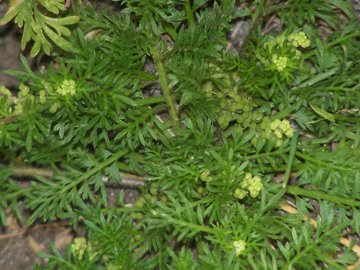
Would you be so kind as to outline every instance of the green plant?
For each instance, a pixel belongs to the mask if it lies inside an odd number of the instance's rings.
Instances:
[[[35,57],[41,49],[47,54],[49,55],[53,46],[50,41],[51,41],[62,49],[69,51],[72,47],[70,43],[62,37],[64,36],[68,37],[71,33],[67,26],[74,24],[79,21],[79,16],[70,16],[57,18],[50,15],[58,15],[60,12],[65,10],[64,0],[20,0],[18,1],[11,1],[12,5],[10,6],[8,11],[0,21],[0,25],[3,25],[14,19],[15,23],[21,28],[23,28],[23,32],[21,42],[21,47],[24,51],[27,43],[32,39],[34,42],[30,55]]]
[[[76,228],[80,225],[86,227],[87,239],[77,238],[63,257],[54,247],[51,254],[40,254],[49,263],[36,269],[326,269],[344,269],[358,260],[352,249],[354,242],[342,249],[339,237],[350,237],[360,233],[360,137],[359,44],[357,38],[360,34],[350,3],[344,0],[284,1],[243,1],[239,8],[233,0],[218,1],[194,0],[121,1],[118,12],[96,12],[94,6],[73,1],[68,17],[41,21],[44,11],[55,13],[65,8],[63,1],[42,1],[24,0],[11,7],[1,22],[5,23],[15,16],[20,28],[25,22],[22,44],[34,39],[33,56],[42,51],[53,56],[53,62],[38,72],[33,72],[22,55],[23,71],[6,71],[20,80],[19,91],[15,94],[1,86],[0,107],[0,215],[2,224],[6,224],[5,208],[9,208],[25,224],[64,218]],[[127,205],[121,192],[116,206],[108,204],[106,183],[138,185],[143,194],[133,205]],[[249,26],[239,52],[228,50],[228,36],[235,20],[249,20]],[[313,211],[313,199],[319,207],[316,226],[302,219]],[[268,32],[269,18],[278,18],[283,27],[281,31]],[[284,212],[281,207],[287,199],[296,204],[298,215]],[[71,34],[63,26],[75,23],[81,18],[67,42],[60,36]],[[32,216],[24,220],[19,204],[22,200]],[[318,27],[319,19],[331,30],[326,38]],[[20,177],[33,179],[25,188],[15,180]],[[52,48],[42,35],[43,31],[57,47]],[[48,30],[50,26],[57,31],[56,37]]]

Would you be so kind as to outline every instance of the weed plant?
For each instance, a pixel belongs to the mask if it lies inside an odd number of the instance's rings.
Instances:
[[[10,1],[8,11],[0,20],[1,25],[14,21],[22,31],[21,47],[38,59],[48,54],[52,62],[35,71],[28,64],[25,56],[19,56],[24,70],[6,71],[21,81],[16,92],[0,85],[0,221],[6,226],[6,209],[10,210],[25,227],[41,221],[66,220],[76,230],[80,225],[86,228],[86,238],[76,238],[63,255],[54,246],[49,254],[39,254],[48,262],[35,269],[267,269],[346,269],[358,260],[355,247],[360,231],[360,64],[359,26],[349,0],[255,0],[251,1],[167,0],[130,0],[114,1],[115,9],[96,9],[97,3],[92,1],[21,0]],[[229,35],[238,21],[246,22],[240,46],[229,48]],[[142,196],[133,204],[125,203],[125,185],[137,186]],[[107,185],[114,185],[122,189],[115,204],[109,204]],[[296,213],[283,210],[290,203],[297,208]],[[353,240],[342,246],[344,238]]]

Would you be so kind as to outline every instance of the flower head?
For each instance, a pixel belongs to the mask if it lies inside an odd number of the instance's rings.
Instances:
[[[287,66],[288,58],[285,56],[278,56],[277,54],[273,54],[272,57],[272,61],[275,66],[276,70],[280,71],[279,72],[283,71],[286,67]]]
[[[44,104],[46,101],[46,92],[45,90],[41,90],[39,93],[39,100],[40,104]]]
[[[12,95],[9,89],[2,85],[0,85],[0,94],[2,94],[9,97],[12,96]]]
[[[289,35],[288,39],[293,46],[295,47],[299,47],[306,48],[310,46],[310,41],[309,39],[304,32],[301,31],[296,34],[293,34]]]
[[[233,242],[233,247],[235,248],[235,252],[236,256],[240,256],[240,255],[244,254],[244,252],[246,249],[246,242],[242,240],[238,240]]]
[[[68,96],[68,95],[72,96],[76,94],[76,84],[74,80],[64,80],[61,86],[58,87],[56,91],[61,95],[64,96]]]
[[[252,176],[252,174],[251,173],[247,173],[244,178],[241,184],[241,188],[248,190],[250,194],[250,196],[254,198],[258,196],[263,186],[261,180],[262,179],[258,176]]]
[[[71,251],[72,253],[77,255],[77,257],[81,260],[83,257],[85,251],[87,247],[87,243],[85,238],[81,237],[79,237],[74,239],[74,243],[71,246]]]

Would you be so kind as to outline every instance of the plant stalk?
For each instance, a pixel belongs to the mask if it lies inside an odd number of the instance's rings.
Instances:
[[[37,168],[28,166],[15,166],[17,167],[13,167],[13,174],[11,174],[15,177],[24,177],[39,176],[43,177],[50,178],[53,176],[53,171],[50,169]]]
[[[296,150],[299,134],[300,133],[296,132],[293,137],[291,141],[289,157],[288,163],[286,169],[283,183],[283,187],[286,188],[288,181],[290,177],[291,171],[292,173],[292,168],[294,161]]]
[[[17,178],[25,177],[31,177],[31,178],[39,176],[43,177],[50,178],[54,175],[54,173],[51,169],[47,168],[38,168],[27,166],[16,166],[14,167],[13,168],[13,173],[12,175]],[[134,188],[135,187],[143,186],[145,181],[144,177],[132,174],[131,173],[121,172],[122,181],[121,181],[120,185],[126,187]],[[111,186],[111,182],[108,182],[108,178],[105,176],[103,176],[103,182],[106,184],[110,184]],[[125,164],[119,163],[119,169],[123,170],[127,170],[126,169],[124,165]]]
[[[288,194],[304,196],[315,199],[320,200],[326,200],[340,204],[342,204],[354,207],[360,207],[360,201],[355,200],[348,198],[338,196],[330,194],[328,194],[318,190],[312,190],[306,189],[296,186],[286,186],[286,191]]]
[[[190,0],[186,0],[185,5],[185,10],[186,16],[189,26],[191,26],[195,25],[194,16],[193,18],[193,13],[191,5]]]
[[[174,102],[171,93],[165,68],[161,60],[160,52],[156,46],[152,46],[154,47],[151,47],[151,54],[155,63],[156,68],[159,73],[160,82],[167,105],[169,109],[169,113],[171,121],[175,130],[178,130],[180,126],[176,111]]]

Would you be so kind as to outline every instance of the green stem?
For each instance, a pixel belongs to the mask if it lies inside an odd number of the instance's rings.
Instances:
[[[179,129],[179,122],[176,111],[174,102],[171,93],[165,68],[161,60],[160,53],[157,47],[153,46],[150,50],[151,50],[151,54],[155,63],[156,68],[159,73],[160,82],[165,98],[167,104],[169,109],[170,118],[175,129]]]
[[[327,167],[330,168],[337,170],[344,171],[351,171],[354,169],[339,166],[337,165],[332,164],[328,162],[324,162],[315,158],[312,157],[303,153],[297,152],[296,155],[297,156],[301,158],[317,164],[321,166]]]
[[[28,187],[20,188],[20,189],[11,193],[9,193],[5,194],[5,201],[14,200],[18,200],[19,197],[27,196],[25,195],[28,194],[32,191],[32,187],[30,186]]]
[[[322,236],[319,238],[315,240],[317,241],[313,241],[309,244],[302,250],[299,251],[291,260],[287,262],[287,264],[283,267],[280,269],[285,270],[292,269],[291,266],[293,266],[299,259],[307,254],[310,250],[315,248],[319,243],[319,242],[322,238]]]
[[[294,195],[299,196],[305,196],[314,199],[321,200],[325,200],[354,207],[360,207],[360,201],[355,200],[348,198],[343,197],[329,194],[322,192],[323,191],[305,189],[297,186],[287,186],[286,189],[286,193]]]
[[[283,187],[286,188],[289,178],[291,173],[294,160],[295,156],[297,143],[298,141],[299,134],[300,133],[296,132],[293,137],[291,141],[289,157],[289,160],[286,169],[283,183]]]
[[[215,232],[213,228],[203,225],[200,225],[191,223],[181,220],[173,218],[174,217],[167,216],[168,221],[169,221],[175,225],[179,225],[185,228],[190,228],[197,231],[202,232],[208,233],[210,234],[214,234],[214,232]]]
[[[274,155],[281,154],[279,153],[284,153],[283,150],[280,149],[276,150],[269,152],[255,154],[247,156],[240,157],[246,160],[255,159],[265,157],[263,158],[268,157]]]
[[[156,104],[160,103],[165,102],[165,100],[163,96],[152,96],[154,97],[144,98],[140,100],[137,100],[135,101],[138,106],[140,106]]]
[[[49,169],[45,169],[32,167],[24,166],[15,166],[17,167],[13,167],[13,174],[11,174],[15,177],[23,177],[36,176],[40,176],[49,178],[53,176],[53,171]]]
[[[356,31],[354,32],[337,39],[333,41],[328,43],[326,46],[328,48],[339,44],[346,40],[354,38],[360,36],[360,31]]]
[[[325,47],[325,48],[329,48],[339,44],[346,40],[354,38],[360,36],[360,31],[355,31],[357,32],[354,32],[339,38],[333,41],[328,43]],[[314,55],[315,53],[315,49],[305,54],[304,55],[304,59],[306,59]]]
[[[77,179],[70,184],[64,187],[60,192],[62,194],[66,194],[69,190],[78,185],[82,182],[86,180],[112,163],[116,161],[129,152],[127,151],[129,150],[120,150],[114,154],[108,159],[100,163]]]
[[[186,16],[189,26],[191,26],[195,25],[194,16],[193,18],[193,13],[191,5],[190,0],[186,0],[185,5],[185,10]]]
[[[308,87],[298,88],[294,89],[294,93],[300,93],[304,91],[304,90],[309,91],[315,92],[316,93],[318,91],[339,91],[350,92],[354,92],[358,91],[359,87],[357,86],[356,86],[352,88],[346,87],[310,87],[312,88]]]

